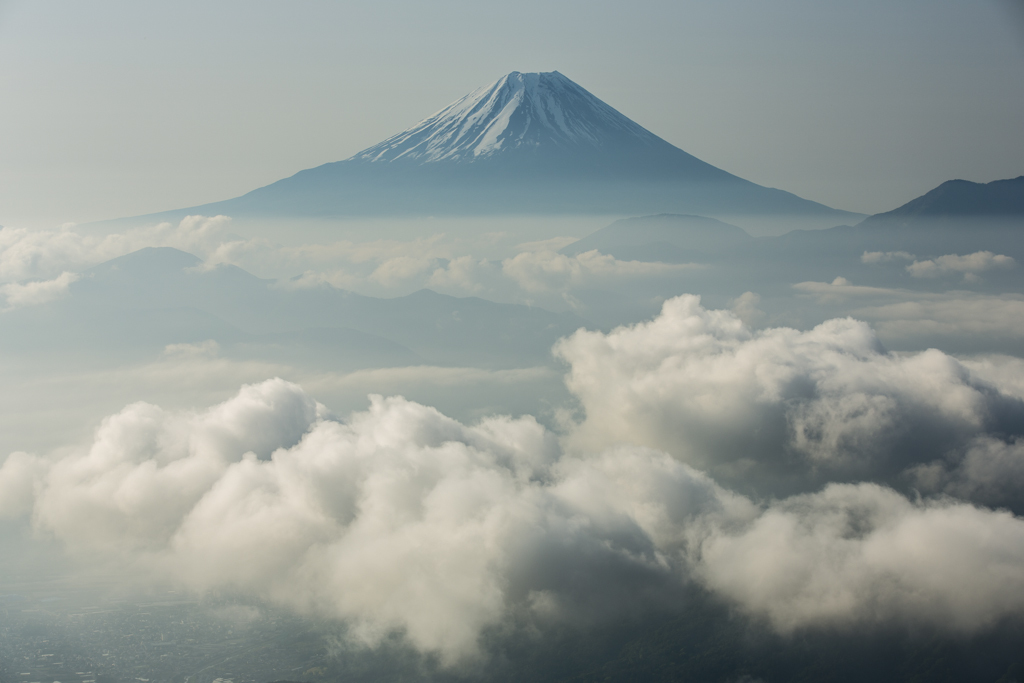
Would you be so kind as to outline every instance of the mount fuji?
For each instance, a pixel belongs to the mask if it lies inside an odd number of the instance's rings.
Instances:
[[[743,225],[742,216],[797,220],[795,227],[828,227],[857,218],[858,214],[838,211],[781,190],[763,187],[717,168],[681,150],[632,121],[560,73],[512,73],[474,91],[412,127],[342,161],[308,169],[234,199],[150,216],[164,220],[195,213],[261,218],[288,217],[543,214],[620,214],[683,213],[725,217]]]

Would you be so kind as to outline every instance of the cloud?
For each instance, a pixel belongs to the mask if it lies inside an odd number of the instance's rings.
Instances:
[[[55,232],[0,228],[0,283],[52,279],[65,271],[73,273],[144,247],[173,247],[198,256],[205,270],[222,264],[235,265],[264,278],[275,279],[282,289],[304,289],[331,286],[373,296],[397,296],[428,288],[454,296],[484,296],[499,302],[541,305],[560,310],[581,307],[574,291],[581,289],[614,287],[668,277],[701,267],[695,264],[670,264],[622,261],[595,251],[569,257],[553,251],[572,239],[556,238],[516,245],[514,256],[493,259],[493,238],[480,234],[470,242],[440,233],[405,241],[391,239],[356,242],[344,240],[326,244],[279,245],[262,238],[244,238],[230,232],[230,217],[193,215],[176,224],[166,223],[100,236],[79,233],[72,225]],[[489,253],[489,257],[474,255],[470,249]]]
[[[1014,293],[991,295],[966,291],[930,292],[856,285],[840,277],[831,282],[801,282],[791,286],[800,294],[813,297],[818,303],[835,311],[837,306],[847,306],[843,310],[853,317],[870,322],[881,338],[891,343],[911,345],[920,348],[954,340],[979,345],[994,340],[1024,337],[1024,325],[1021,321],[1024,310],[1024,296]]]
[[[346,622],[351,639],[372,646],[394,632],[449,665],[478,655],[482,636],[513,621],[542,630],[552,624],[613,620],[667,604],[676,593],[699,585],[782,633],[828,625],[870,629],[879,624],[914,624],[956,633],[978,633],[1007,617],[1024,617],[1024,519],[979,505],[1017,505],[1024,460],[1024,367],[1015,359],[992,357],[961,361],[935,350],[912,354],[888,354],[866,323],[838,318],[806,331],[783,328],[751,330],[733,312],[704,309],[696,296],[669,299],[655,320],[605,333],[579,331],[556,346],[582,414],[558,436],[530,417],[491,416],[469,425],[402,397],[371,396],[370,406],[340,421],[301,387],[280,379],[244,386],[236,395],[205,410],[172,410],[137,402],[104,419],[89,442],[42,456],[14,453],[0,467],[0,516],[29,515],[38,532],[58,539],[83,561],[103,561],[197,591],[249,594],[303,613]],[[215,345],[170,346],[161,363],[213,363]],[[396,374],[418,376],[452,371],[420,368],[356,373],[329,381],[375,383]],[[514,371],[495,380],[513,384],[537,380],[536,371]],[[462,369],[444,381],[480,381]],[[908,498],[899,486],[916,486],[926,497]]]
[[[196,359],[205,359],[216,358],[220,351],[220,345],[213,339],[197,343],[179,343],[166,345],[163,354],[164,358],[185,360]]]
[[[66,228],[56,231],[40,231],[2,227],[0,231],[0,282],[15,282],[34,279],[46,279],[54,277],[66,270],[79,268],[83,263],[91,263],[89,254],[95,247],[72,229]]]
[[[670,264],[635,261],[620,261],[611,256],[602,254],[594,249],[575,256],[568,256],[550,251],[533,251],[523,252],[502,262],[502,272],[526,292],[559,291],[587,284],[599,279],[610,278],[627,278],[646,277],[678,272],[700,267],[693,264]]]
[[[576,449],[595,450],[604,444],[631,443],[664,450],[724,481],[774,495],[810,489],[838,476],[891,481],[907,467],[934,458],[934,452],[960,448],[985,433],[1024,434],[1024,404],[979,377],[954,358],[936,350],[904,355],[886,353],[868,324],[850,319],[830,320],[806,332],[782,327],[752,332],[732,312],[703,309],[699,297],[687,295],[665,302],[661,315],[651,321],[607,333],[581,330],[556,345],[555,353],[570,365],[566,384],[579,399],[586,417],[570,438]]]
[[[355,387],[364,388],[376,386],[398,386],[404,383],[428,383],[433,386],[465,387],[482,382],[491,382],[505,385],[557,378],[557,374],[550,368],[542,366],[499,370],[491,370],[469,367],[424,366],[416,366],[359,370],[344,374],[330,373],[318,373],[305,383],[320,387]]]
[[[295,385],[273,380],[244,387],[236,397],[201,413],[165,411],[149,404],[133,404],[104,421],[90,446],[52,463],[19,455],[5,462],[0,487],[24,486],[26,478],[35,477],[34,523],[78,552],[99,552],[199,589],[249,591],[303,611],[349,620],[357,636],[371,643],[393,630],[403,631],[413,644],[451,659],[473,654],[481,629],[498,622],[515,604],[551,615],[580,594],[580,575],[603,570],[641,586],[668,573],[668,565],[629,510],[643,511],[642,521],[653,528],[714,507],[718,489],[707,479],[659,453],[640,452],[570,465],[557,463],[557,440],[533,419],[491,418],[469,428],[427,407],[396,398],[373,398],[369,411],[353,414],[346,424],[323,418],[323,410]],[[594,498],[595,489],[627,488],[607,506]],[[671,510],[660,512],[652,487],[663,496],[673,492]],[[596,505],[592,518],[582,519],[583,508]],[[581,596],[602,605],[594,594]]]
[[[996,387],[1001,393],[1024,400],[1024,359],[1006,355],[992,354],[961,359],[961,363],[970,370],[972,374]]]
[[[695,581],[784,632],[824,624],[922,623],[957,632],[976,632],[1004,616],[1024,614],[1024,520],[950,500],[913,503],[890,489],[871,484],[835,485],[761,506],[665,453],[631,445],[575,456],[565,455],[555,437],[531,418],[490,417],[470,427],[404,398],[372,397],[369,409],[337,422],[295,384],[271,380],[242,388],[236,396],[203,412],[172,411],[137,403],[104,420],[90,444],[52,460],[12,454],[0,469],[0,491],[29,491],[4,509],[8,516],[31,509],[37,528],[62,540],[78,553],[99,553],[119,564],[199,591],[242,592],[309,614],[346,621],[351,638],[371,646],[393,631],[449,664],[477,654],[481,635],[514,614],[542,628],[553,621],[609,619],[664,603],[669,595]]]
[[[395,258],[414,257],[430,259],[447,257],[451,255],[451,245],[444,242],[444,233],[438,233],[433,235],[406,241],[391,239],[383,239],[364,242],[354,242],[345,240],[323,245],[304,245],[282,248],[285,252],[296,261],[307,262],[316,266],[324,267],[341,262],[356,264],[379,264]]]
[[[669,264],[619,260],[595,251],[569,256],[545,249],[543,243],[519,245],[530,249],[499,261],[467,255],[458,256],[439,263],[420,285],[442,293],[457,296],[482,296],[496,301],[543,306],[553,310],[578,309],[582,307],[575,294],[582,290],[625,286],[639,282],[669,277],[704,267],[698,264]]]
[[[574,242],[578,241],[578,237],[555,237],[536,241],[526,242],[516,245],[516,249],[520,251],[556,252]]]
[[[387,287],[393,287],[404,283],[409,280],[423,275],[436,266],[436,260],[406,256],[400,256],[388,259],[375,268],[369,277],[370,280]]]
[[[10,283],[0,286],[0,292],[6,299],[8,309],[17,308],[45,303],[58,298],[67,292],[69,286],[80,278],[76,273],[65,272],[55,278],[47,281],[38,281],[23,283]]]
[[[623,286],[640,281],[676,276],[680,273],[704,267],[696,264],[668,264],[618,260],[611,256],[594,251],[568,256],[543,248],[543,244],[526,244],[530,249],[500,261],[483,259],[468,255],[452,258],[433,271],[423,285],[445,294],[485,296],[493,300],[544,306],[553,310],[576,309],[582,307],[573,293],[586,289]]]
[[[1010,442],[990,437],[977,437],[964,452],[950,452],[945,458],[914,466],[909,472],[914,484],[926,493],[944,492],[956,497],[980,502],[990,506],[1007,506],[1019,509],[1024,489],[1024,439],[1018,438]]]
[[[844,302],[852,298],[887,297],[907,296],[914,294],[906,290],[901,290],[859,285],[855,285],[843,277],[837,277],[830,283],[809,281],[793,284],[792,288],[801,294],[814,296],[821,303],[831,304],[838,302]]]
[[[976,282],[979,274],[992,269],[1005,269],[1015,267],[1016,263],[1013,258],[1005,255],[997,255],[990,251],[980,251],[965,255],[949,254],[930,259],[919,261],[915,255],[903,251],[881,252],[871,252],[865,251],[860,258],[863,264],[874,265],[899,260],[913,261],[904,268],[914,278],[932,278],[950,274],[963,274],[965,282]]]
[[[280,247],[266,252],[259,260],[243,259],[233,264],[259,273],[265,277],[283,278],[278,285],[287,288],[312,288],[327,285],[368,294],[407,293],[423,287],[431,272],[453,256],[454,245],[445,241],[443,232],[429,237],[406,241],[392,240],[375,240],[358,243],[345,240],[327,244],[310,244]],[[302,274],[294,277],[295,270]]]
[[[983,340],[997,337],[1024,338],[1024,297],[1014,294],[991,296],[951,293],[939,296],[918,295],[909,301],[874,306],[855,308],[851,313],[858,317],[872,322],[881,336],[896,341],[958,337],[964,337]]]
[[[10,454],[0,467],[0,520],[16,518],[31,511],[34,501],[36,487],[45,475],[47,467],[43,460],[23,452],[15,452]]]
[[[989,437],[979,437],[970,446],[953,475],[953,480],[946,490],[956,496],[981,501],[994,506],[1006,505],[1019,501],[1024,487],[1024,439],[1018,438],[1011,442]]]
[[[915,261],[916,256],[907,252],[901,251],[879,252],[871,252],[865,251],[861,257],[862,263],[870,265],[887,262],[898,259]]]
[[[976,281],[978,274],[994,269],[1005,269],[1014,267],[1016,263],[1012,257],[1001,255],[997,255],[989,251],[981,251],[966,255],[959,255],[953,254],[941,256],[934,259],[922,261],[915,261],[905,268],[914,277],[937,277],[951,273],[962,273],[968,282]]]
[[[210,267],[219,263],[235,263],[245,255],[267,248],[268,244],[262,240],[245,240],[231,235],[226,231],[231,219],[225,216],[187,216],[176,225],[168,223],[100,236],[80,233],[72,226],[66,226],[57,231],[0,228],[0,282],[12,283],[53,278],[65,272],[72,273],[148,246],[168,246],[192,253],[203,258]]]
[[[129,548],[157,546],[170,540],[182,515],[192,507],[231,464],[249,456],[267,458],[276,448],[295,444],[324,409],[293,385],[277,379],[244,387],[235,398],[199,414],[167,412],[151,404],[135,403],[103,421],[88,451],[54,463],[47,475],[47,486],[40,492],[35,511],[36,522],[73,548],[81,546],[91,550],[125,546]]]
[[[781,633],[818,625],[876,624],[895,621],[936,626],[956,632],[972,633],[1008,616],[1020,615],[1024,606],[1024,521],[1004,511],[993,511],[948,501],[913,503],[891,490],[872,484],[831,484],[819,493],[794,497],[772,504],[751,524],[738,533],[714,534],[703,544],[699,572],[706,584],[753,613],[766,617]]]
[[[503,277],[500,263],[491,260],[479,258],[469,255],[464,255],[452,259],[432,272],[425,285],[439,292],[450,294],[468,293],[477,295],[486,293],[496,300],[502,298],[498,293],[508,289],[508,283]]]
[[[753,292],[747,291],[731,302],[731,311],[746,325],[751,328],[759,326],[767,317],[765,313],[757,307],[761,300],[761,296]]]

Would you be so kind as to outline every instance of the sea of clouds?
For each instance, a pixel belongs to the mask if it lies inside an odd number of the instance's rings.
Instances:
[[[37,533],[60,540],[80,562],[115,562],[137,575],[177,583],[197,591],[233,591],[350,624],[349,637],[371,645],[394,633],[450,664],[478,655],[482,634],[512,618],[536,624],[612,618],[686,585],[706,590],[782,633],[823,626],[911,625],[970,635],[1024,614],[1024,482],[1024,362],[996,357],[966,362],[933,349],[904,355],[887,352],[867,323],[835,319],[805,331],[778,327],[754,330],[730,311],[706,309],[694,295],[669,299],[654,320],[605,332],[581,330],[555,345],[578,409],[552,431],[531,418],[494,416],[468,425],[404,398],[372,396],[369,408],[339,418],[297,385],[277,378],[243,386],[234,397],[204,410],[170,410],[137,402],[104,419],[91,439],[45,454],[13,453],[0,465],[0,518],[30,520]]]
[[[638,320],[624,311],[654,311],[667,294],[721,289],[723,284],[698,279],[715,271],[707,264],[624,261],[594,250],[571,256],[557,252],[575,238],[561,237],[518,243],[503,232],[489,232],[483,227],[469,238],[463,229],[447,234],[442,224],[411,239],[378,238],[362,241],[323,239],[284,244],[234,231],[231,217],[194,215],[179,221],[101,233],[70,225],[50,231],[0,226],[0,311],[47,303],[65,295],[90,267],[145,247],[172,247],[198,256],[207,270],[231,264],[290,289],[334,287],[378,297],[402,296],[424,288],[454,296],[476,296],[499,302],[540,306],[555,311],[573,311],[603,323],[626,315],[629,322]],[[883,274],[894,268],[905,272],[908,284],[928,283],[932,289],[883,287],[851,282],[840,275],[830,282],[798,282],[791,285],[790,297],[870,322],[877,333],[889,343],[909,348],[931,345],[938,340],[968,347],[980,337],[1001,340],[1007,348],[1024,340],[1024,294],[969,290],[994,272],[1016,270],[1014,258],[988,251],[920,259],[911,253],[865,251],[850,264],[869,265]],[[732,308],[746,323],[758,326],[770,318],[757,308],[758,297],[751,292],[732,300]],[[795,275],[803,263],[789,264]],[[619,298],[627,308],[615,309]],[[615,312],[601,310],[610,305]]]
[[[0,301],[7,309],[46,303],[60,297],[87,268],[145,247],[172,247],[198,256],[207,270],[223,265],[235,265],[262,277],[279,280],[280,287],[296,289],[330,286],[374,296],[400,296],[425,288],[456,296],[479,296],[501,302],[541,305],[552,310],[576,310],[581,306],[572,293],[582,288],[627,286],[642,281],[660,281],[703,268],[698,264],[670,264],[619,260],[594,250],[570,257],[556,251],[575,238],[558,238],[508,245],[501,257],[480,257],[472,253],[493,249],[494,234],[484,232],[471,241],[441,232],[409,240],[381,239],[358,242],[346,240],[285,245],[261,237],[241,236],[232,231],[231,217],[195,215],[174,224],[164,223],[98,235],[72,225],[55,230],[36,230],[0,226]]]

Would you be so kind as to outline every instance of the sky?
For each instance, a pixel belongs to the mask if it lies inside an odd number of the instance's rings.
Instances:
[[[210,2],[142,3],[105,0],[90,2],[0,2],[0,225],[48,227],[177,208],[230,198],[307,168],[348,157],[431,114],[457,98],[511,71],[560,71],[653,132],[709,163],[763,185],[778,187],[840,209],[871,213],[892,209],[952,177],[982,182],[1024,174],[1024,13],[1018,0],[867,0],[855,4],[806,0],[648,1],[633,3],[525,0],[517,3],[441,2]]]

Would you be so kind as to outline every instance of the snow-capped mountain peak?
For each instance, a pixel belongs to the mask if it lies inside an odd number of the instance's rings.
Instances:
[[[507,151],[541,147],[550,148],[599,148],[628,140],[631,144],[662,145],[667,143],[621,114],[555,70],[547,73],[528,73],[512,72],[489,85],[476,90],[409,129],[355,155],[350,159],[373,162],[402,160],[423,163],[442,161],[473,161]]]
[[[727,218],[734,223],[736,215],[765,216],[772,227],[831,227],[858,217],[746,181],[695,157],[641,127],[558,72],[540,73],[513,72],[457,101],[409,129],[344,160],[321,164],[231,200],[155,215],[161,221],[197,214],[266,217],[297,216],[371,216],[618,215],[683,214]],[[808,220],[794,224],[799,215]]]

